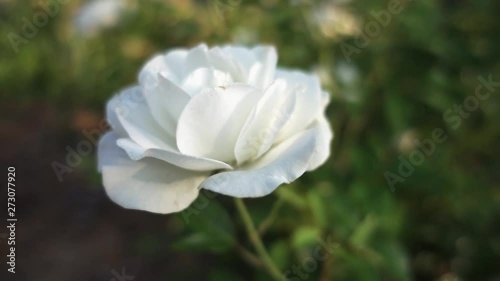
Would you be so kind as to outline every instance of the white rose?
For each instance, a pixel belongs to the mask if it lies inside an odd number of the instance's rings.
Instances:
[[[107,119],[113,129],[101,138],[98,151],[99,168],[102,173],[104,186],[110,198],[123,207],[159,213],[169,213],[184,210],[196,198],[201,188],[235,197],[259,197],[269,194],[281,184],[293,181],[307,171],[314,170],[329,157],[332,132],[324,114],[329,95],[321,89],[318,77],[307,73],[276,68],[277,56],[274,47],[260,46],[251,49],[234,46],[217,47],[208,49],[206,45],[200,45],[192,49],[176,49],[155,57],[144,66],[139,75],[139,85],[124,90],[109,101],[107,107]]]

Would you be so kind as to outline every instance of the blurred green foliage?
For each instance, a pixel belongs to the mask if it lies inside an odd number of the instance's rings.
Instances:
[[[43,10],[44,2],[0,0],[0,32],[2,36],[0,74],[1,94],[4,108],[14,104],[21,110],[30,104],[41,103],[56,107],[63,127],[67,128],[74,111],[84,109],[102,114],[105,102],[120,89],[135,82],[137,73],[143,63],[155,53],[171,48],[192,46],[204,41],[211,45],[228,43],[253,44],[267,43],[277,46],[280,66],[299,68],[318,72],[332,97],[328,112],[335,135],[331,158],[324,166],[265,198],[247,200],[253,220],[261,227],[264,242],[283,273],[298,264],[311,280],[500,280],[500,147],[499,87],[455,129],[442,115],[475,93],[479,76],[500,80],[500,2],[493,0],[406,0],[400,13],[392,15],[386,26],[380,25],[362,48],[359,43],[369,22],[388,7],[388,1],[277,1],[233,0],[193,1],[129,1],[119,24],[90,36],[79,34],[74,27],[74,18],[83,2],[75,0],[60,6],[60,11],[15,53],[7,34],[12,32],[21,35],[25,17],[30,21],[35,12]],[[249,271],[239,257],[243,247],[252,251],[230,198],[218,195],[186,224],[183,214],[174,217],[171,230],[183,236],[178,242],[163,241],[178,250],[213,252],[221,259],[210,275],[211,280],[269,280],[267,274],[262,270]],[[445,143],[436,144],[435,151],[402,182],[397,182],[392,191],[383,175],[387,172],[397,173],[401,156],[407,159],[416,148],[414,140],[431,138],[434,128],[442,128],[448,137]],[[310,272],[304,270],[320,240],[329,237],[335,241],[335,251]],[[342,46],[357,48],[347,57]],[[289,274],[290,280],[301,280],[298,274]]]

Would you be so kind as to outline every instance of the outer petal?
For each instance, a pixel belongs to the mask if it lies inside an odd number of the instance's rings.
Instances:
[[[129,136],[128,135],[126,131],[121,124],[118,117],[117,112],[118,111],[123,111],[122,107],[123,108],[127,106],[127,103],[123,96],[118,95],[114,95],[108,102],[106,106],[106,115],[107,121],[113,130],[119,135],[123,137]]]
[[[236,46],[226,46],[221,49],[219,48],[214,48],[210,50],[210,63],[219,70],[230,73],[235,81],[249,84],[263,90],[264,90],[273,82],[277,61],[277,54],[275,48],[271,46],[260,46],[252,49]]]
[[[214,68],[219,70],[230,75],[234,81],[238,81],[240,82],[245,81],[249,71],[242,66],[241,62],[236,60],[232,55],[232,54],[228,52],[228,48],[222,49],[218,47],[215,47],[209,50],[209,55],[210,63]],[[247,55],[242,56],[243,60],[248,60],[249,58],[248,53],[244,53]],[[248,63],[248,67],[252,64]]]
[[[249,49],[244,47],[238,46],[226,46],[221,49],[225,59],[226,63],[232,64],[231,62],[235,63],[243,75],[241,78],[243,79],[247,79],[251,67],[256,61],[254,55]],[[239,82],[247,82],[243,80]]]
[[[308,127],[316,118],[318,112],[322,111],[322,93],[319,79],[315,76],[298,71],[278,70],[276,74],[277,78],[285,79],[290,87],[299,87],[297,94],[297,98],[296,105],[291,118],[284,127],[278,137],[278,141],[281,141]]]
[[[141,85],[145,88],[150,89],[156,85],[156,81],[157,75],[161,72],[165,72],[167,77],[173,81],[173,82],[178,83],[184,76],[184,66],[188,51],[181,49],[175,49],[170,51],[165,55],[161,54],[157,55],[147,62],[142,69],[139,74],[139,81]]]
[[[108,132],[100,140],[98,153],[99,163],[103,176],[103,183],[107,193],[112,200],[125,208],[143,210],[156,213],[170,213],[180,211],[188,207],[197,196],[199,183],[205,178],[205,174],[185,170],[158,160],[150,159],[138,161],[133,161],[116,145],[117,135],[112,132]]]
[[[175,136],[176,124],[182,111],[190,99],[189,93],[187,93],[166,77],[164,72],[162,72],[157,75],[157,84],[149,89],[143,87],[142,92],[146,100],[151,112],[158,124],[166,130],[171,136]]]
[[[138,160],[147,157],[153,157],[186,169],[200,171],[205,171],[219,169],[232,169],[231,166],[223,162],[211,159],[186,155],[179,152],[176,146],[175,139],[162,128],[158,124],[156,120],[151,114],[148,106],[142,98],[137,101],[125,110],[116,109],[117,114],[118,123],[126,133],[119,135],[123,137],[117,144],[124,149],[131,159]]]
[[[177,166],[188,170],[199,171],[226,170],[232,170],[233,168],[229,165],[223,162],[202,157],[198,157],[181,154],[179,151],[167,150],[152,148],[145,148],[139,145],[129,138],[123,138],[117,140],[117,145],[125,150],[129,157],[134,160],[139,160],[147,157],[151,157],[162,160]]]
[[[277,55],[276,51],[274,47],[264,47],[260,46],[252,49],[256,59],[256,63],[252,65],[247,82],[255,86],[260,89],[265,89],[271,84],[275,77],[275,73],[277,61]]]
[[[231,85],[226,87],[217,87],[203,92],[193,97],[184,110],[180,117],[177,129],[177,144],[180,151],[185,154],[216,159],[223,162],[230,163],[235,160],[234,149],[239,133],[252,109],[261,95],[261,92],[252,87],[244,85]]]
[[[317,131],[314,129],[309,129],[298,134],[283,142],[272,149],[261,158],[255,162],[239,171],[224,172],[211,176],[201,184],[201,187],[223,194],[235,197],[259,197],[264,196],[270,193],[283,183],[288,183],[296,179],[304,173],[307,169],[316,146],[317,138]]]
[[[162,128],[151,114],[150,110],[139,87],[126,89],[120,96],[125,96],[127,95],[137,97],[129,103],[129,107],[123,108],[116,108],[116,112],[121,125],[127,132],[128,136],[140,145],[147,148],[158,148],[165,149],[172,148],[172,144],[176,145],[172,135]]]
[[[267,90],[252,112],[241,132],[238,138],[235,149],[235,154],[238,164],[240,164],[250,159],[255,159],[267,152],[274,142],[276,137],[284,125],[289,119],[295,106],[296,94],[292,89],[288,88],[284,80],[276,80]]]
[[[201,44],[189,50],[185,61],[184,72],[185,75],[188,75],[195,70],[201,67],[209,67],[208,48],[205,44]]]
[[[177,84],[178,82],[182,80],[185,74],[184,69],[185,62],[188,54],[188,51],[184,49],[176,49],[169,51],[165,56],[166,63],[168,67],[167,71],[168,75],[173,77],[173,82]]]
[[[320,166],[327,160],[330,155],[330,148],[331,142],[333,138],[333,133],[327,120],[325,115],[321,113],[321,115],[318,119],[313,125],[318,131],[318,136],[317,134],[318,139],[316,148],[314,151],[313,156],[309,165],[307,171],[311,171],[314,170]]]
[[[327,160],[330,155],[330,148],[331,142],[333,138],[333,132],[331,128],[327,118],[325,114],[326,108],[329,102],[329,93],[325,92],[322,92],[322,109],[318,116],[316,120],[311,126],[318,130],[318,140],[317,147],[314,152],[314,154],[308,167],[308,171],[314,170],[323,164]]]

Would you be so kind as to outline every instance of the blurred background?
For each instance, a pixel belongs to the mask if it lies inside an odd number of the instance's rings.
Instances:
[[[204,41],[210,45],[233,43],[248,45],[265,43],[277,46],[280,66],[316,72],[332,97],[328,112],[335,134],[331,157],[325,165],[266,197],[245,201],[273,260],[289,280],[428,280],[451,281],[465,280],[500,281],[500,94],[500,1],[490,0],[350,0],[328,1],[298,0],[283,1],[229,0],[108,0],[96,1],[68,0],[0,0],[1,161],[6,175],[8,166],[16,167],[17,253],[15,276],[6,272],[7,228],[0,228],[1,280],[55,281],[192,280],[272,280],[252,256],[253,251],[231,198],[205,193],[199,200],[200,211],[166,216],[123,209],[106,198],[96,166],[95,145],[82,148],[82,142],[92,143],[103,131],[105,101],[121,89],[135,83],[139,69],[153,54],[175,47],[190,47]],[[322,240],[334,245],[332,253],[320,262],[313,255]],[[1,193],[2,225],[5,221],[7,197],[5,188]]]

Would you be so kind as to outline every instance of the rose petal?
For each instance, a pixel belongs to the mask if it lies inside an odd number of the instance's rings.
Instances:
[[[244,75],[240,78],[245,79],[238,82],[246,82],[251,66],[256,62],[255,55],[248,48],[236,46],[226,46],[221,49],[226,61],[232,61],[233,64],[236,64],[240,71]]]
[[[139,74],[139,82],[144,88],[149,89],[155,86],[158,73],[163,72],[165,73],[165,76],[172,80],[174,83],[178,83],[183,77],[184,73],[184,66],[188,51],[181,49],[175,49],[170,51],[165,55],[163,54],[157,55],[147,62],[142,69]]]
[[[117,107],[115,111],[122,126],[133,140],[140,145],[146,148],[152,148],[171,149],[175,147],[175,141],[172,135],[168,133],[165,129],[161,127],[152,115],[140,88],[138,87],[134,87],[125,90],[121,95],[123,99],[128,101],[127,106]]]
[[[261,46],[253,49],[252,50],[257,62],[252,65],[250,70],[248,80],[247,82],[255,86],[260,89],[266,89],[273,81],[275,77],[275,73],[277,61],[277,55],[276,51],[274,47],[265,47]]]
[[[322,91],[321,102],[322,110],[320,111],[316,120],[311,126],[317,128],[318,132],[318,139],[317,148],[316,148],[310,164],[308,168],[308,172],[314,170],[323,164],[327,160],[330,155],[330,148],[332,139],[334,135],[329,123],[326,114],[325,116],[326,108],[329,103],[330,97],[329,93]]]
[[[184,68],[184,75],[186,76],[188,75],[195,70],[202,67],[210,67],[209,59],[208,54],[208,48],[205,44],[201,44],[197,46],[189,50],[189,51],[186,58]]]
[[[277,139],[280,141],[284,140],[298,132],[306,128],[316,119],[317,113],[322,110],[322,93],[319,79],[315,76],[296,71],[283,70],[279,70],[275,73],[277,78],[285,79],[288,85],[293,88],[298,87],[296,104],[292,115],[290,119],[281,131]]]
[[[117,117],[120,125],[127,132],[121,136],[125,138],[119,141],[120,146],[125,149],[130,158],[137,160],[147,157],[153,157],[170,163],[183,168],[200,171],[205,171],[219,169],[233,169],[230,165],[219,161],[206,158],[184,155],[178,151],[175,140],[171,135],[167,134],[165,130],[161,128],[151,114],[148,106],[144,101],[140,102],[140,99],[136,99],[135,103],[131,103],[127,110],[118,110]],[[126,141],[128,135],[130,140]]]
[[[331,142],[333,138],[333,133],[326,117],[323,113],[313,124],[312,127],[316,128],[318,132],[317,137],[318,139],[316,147],[314,151],[313,156],[309,165],[307,171],[311,171],[314,170],[323,164],[328,158],[330,154],[330,148]]]
[[[317,131],[314,129],[310,129],[297,134],[273,148],[261,158],[251,164],[244,166],[238,171],[223,172],[214,175],[205,180],[200,187],[219,193],[235,197],[259,197],[264,196],[270,193],[283,183],[288,183],[296,179],[304,173],[307,169],[317,142]]]
[[[216,68],[220,70],[231,74],[234,81],[249,84],[258,88],[259,89],[264,90],[273,82],[277,61],[277,54],[275,48],[270,46],[262,46],[251,49],[235,46],[226,46],[222,48],[214,48],[209,51],[210,63]]]
[[[121,124],[119,120],[116,112],[118,108],[127,106],[124,100],[121,96],[117,94],[112,97],[108,102],[106,106],[106,117],[107,121],[111,127],[116,133],[122,137],[124,137],[128,136],[128,135],[126,131]]]
[[[193,97],[184,110],[180,117],[177,129],[177,144],[180,151],[185,154],[209,158],[229,163],[235,160],[234,149],[238,136],[250,112],[261,95],[260,91],[252,87],[244,85],[231,85],[223,88],[219,87],[206,90]]]
[[[257,158],[267,152],[274,142],[278,134],[291,115],[295,105],[296,95],[292,88],[287,87],[286,82],[280,79],[276,81],[269,87],[252,112],[241,132],[238,138],[235,149],[235,153],[238,165],[248,160]]]
[[[151,112],[158,124],[166,130],[171,136],[175,136],[176,124],[182,111],[189,101],[191,96],[166,77],[163,72],[162,72],[157,75],[157,85],[149,89],[143,88],[143,92]]]
[[[188,170],[199,171],[226,170],[232,170],[233,168],[229,165],[223,162],[202,157],[189,156],[173,150],[168,150],[152,148],[145,148],[139,145],[129,138],[122,138],[117,140],[117,145],[125,150],[125,151],[132,160],[139,160],[147,157],[151,157],[168,162],[169,163]]]
[[[232,83],[232,77],[228,74],[217,70],[212,68],[198,68],[189,75],[182,84],[183,90],[187,92],[191,97],[199,93],[202,89],[210,87],[220,86],[224,86]]]
[[[111,132],[104,135],[100,141],[98,151],[99,164],[103,175],[103,184],[108,195],[113,201],[125,208],[143,210],[156,213],[169,213],[181,211],[189,206],[197,197],[199,183],[206,177],[203,173],[188,171],[155,159],[146,159],[139,161],[134,161],[129,158],[122,149],[115,144],[118,136]]]
[[[209,56],[210,64],[216,69],[220,71],[229,75],[233,81],[243,82],[246,81],[247,74],[249,70],[244,69],[240,62],[237,61],[231,54],[231,53],[218,47],[216,47],[209,50]],[[248,59],[250,56],[244,56],[244,59]]]
[[[167,73],[168,72],[170,76],[170,72],[171,73],[173,77],[177,78],[177,80],[172,81],[177,84],[177,82],[182,80],[185,73],[184,68],[185,62],[187,58],[188,52],[187,50],[181,49],[175,49],[170,51],[165,55],[165,57],[166,63],[168,67]]]

